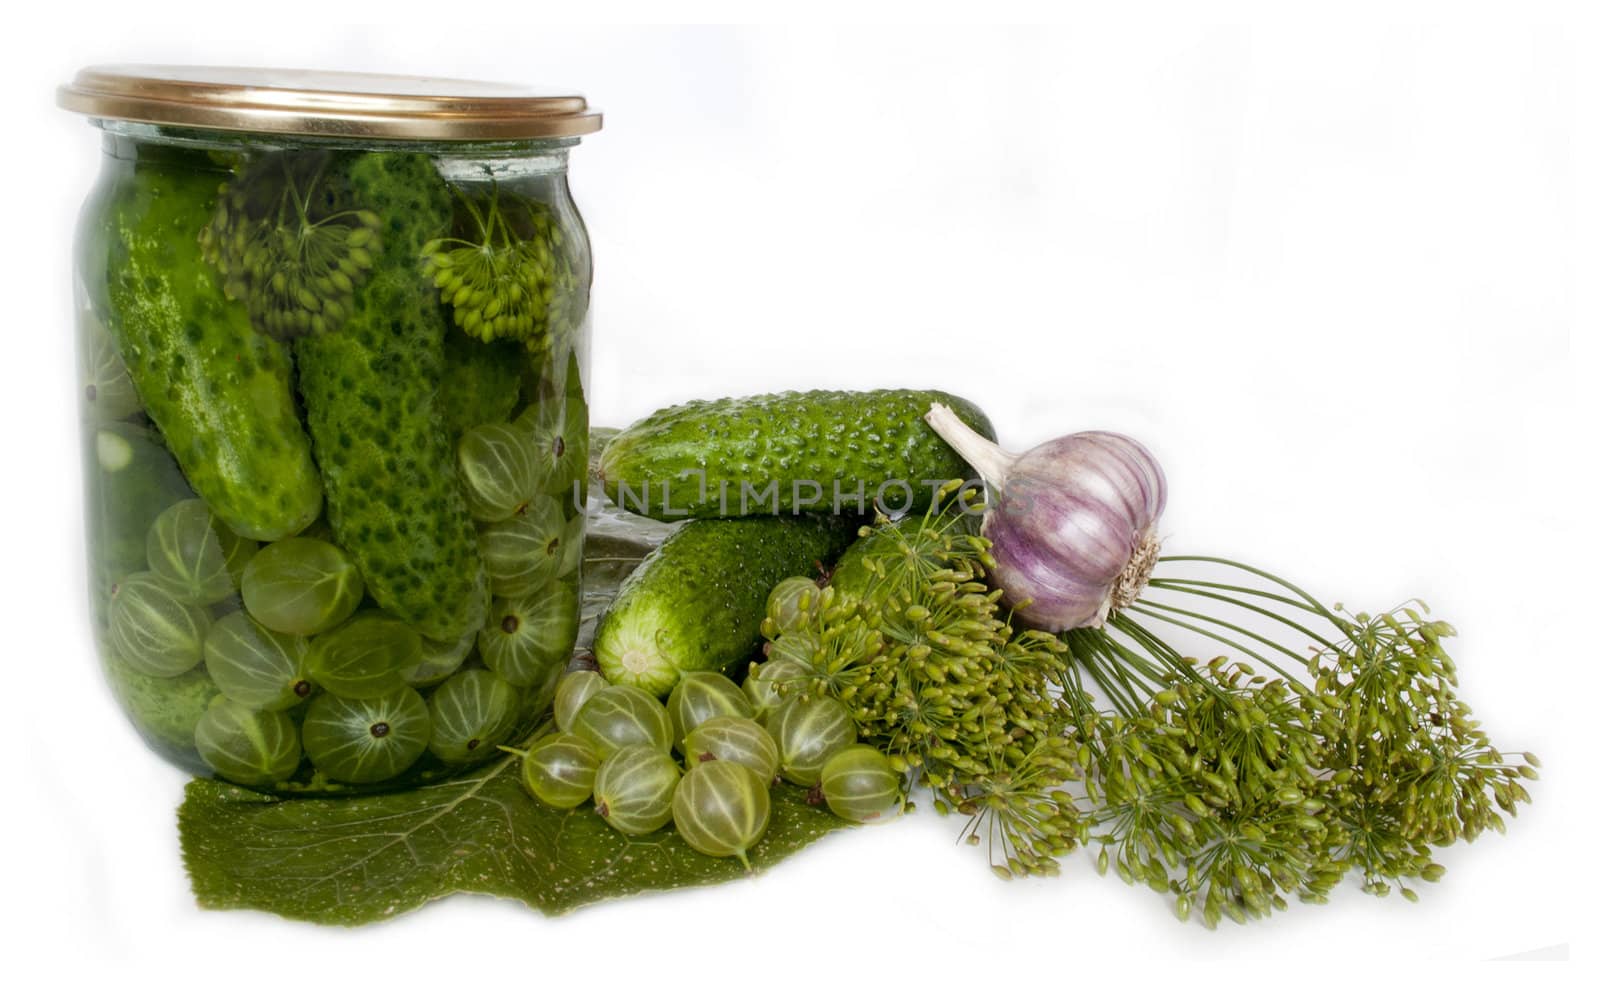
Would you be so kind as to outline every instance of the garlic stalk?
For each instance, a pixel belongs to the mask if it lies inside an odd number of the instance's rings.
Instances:
[[[980,473],[989,488],[989,504],[984,513],[983,534],[991,542],[992,582],[1023,623],[1052,632],[1103,625],[1110,614],[1131,604],[1145,587],[1160,549],[1156,528],[1166,501],[1166,482],[1161,468],[1149,451],[1128,436],[1102,431],[1083,432],[1054,439],[1021,454],[1007,452],[970,428],[946,406],[934,403],[925,418],[931,427]]]

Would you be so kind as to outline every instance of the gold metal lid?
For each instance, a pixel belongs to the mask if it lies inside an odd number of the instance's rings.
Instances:
[[[408,76],[232,67],[109,65],[85,68],[56,94],[62,108],[96,118],[205,129],[346,138],[437,141],[495,141],[579,136],[599,131],[603,118],[579,95],[487,82]]]

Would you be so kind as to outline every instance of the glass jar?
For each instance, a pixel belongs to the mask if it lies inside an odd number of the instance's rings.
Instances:
[[[521,735],[545,710],[578,631],[588,425],[586,367],[591,260],[585,228],[567,188],[567,151],[601,123],[582,98],[476,83],[374,76],[129,66],[85,70],[58,97],[102,129],[103,167],[77,227],[76,284],[91,601],[101,662],[116,697],[147,744],[184,769],[275,792],[330,793],[408,786],[470,767]]]

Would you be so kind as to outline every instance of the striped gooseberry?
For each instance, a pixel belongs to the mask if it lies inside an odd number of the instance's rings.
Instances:
[[[712,671],[693,671],[682,674],[668,697],[666,707],[673,729],[674,742],[681,750],[684,737],[704,722],[722,715],[748,719],[755,714],[750,702],[740,687],[720,673]]]
[[[558,497],[572,497],[575,484],[583,478],[588,456],[588,410],[583,400],[537,400],[513,422],[527,432],[534,448],[536,469],[543,479],[542,488],[547,492]]]
[[[554,583],[524,597],[496,599],[489,610],[486,622],[478,637],[479,651],[485,663],[504,679],[520,687],[530,687],[542,682],[551,671],[569,659],[577,636],[579,619],[577,593],[569,583]]]
[[[617,749],[597,770],[594,783],[595,811],[615,830],[627,835],[644,835],[659,829],[672,818],[674,792],[680,777],[679,768],[668,753],[652,745],[629,745]]]
[[[841,702],[825,696],[801,695],[786,699],[769,717],[765,726],[777,744],[781,774],[786,780],[808,788],[820,782],[823,767],[832,756],[857,740],[856,728],[849,711]]]
[[[562,514],[559,501],[551,496],[539,495],[507,519],[486,525],[480,532],[480,552],[488,575],[490,586],[496,596],[521,597],[529,595],[555,579],[562,567],[568,525]]]
[[[328,692],[312,700],[302,727],[302,740],[306,754],[317,768],[333,780],[354,783],[371,783],[391,779],[413,764],[426,750],[431,733],[431,721],[426,703],[414,689],[404,687],[375,699],[347,698]]]
[[[432,730],[427,748],[441,761],[454,765],[476,762],[494,754],[500,744],[510,736],[516,725],[520,695],[517,689],[490,671],[469,668],[454,674],[435,689],[427,700]]]
[[[520,774],[523,787],[532,796],[553,809],[571,809],[584,803],[593,793],[600,760],[594,749],[585,739],[569,734],[559,734],[545,737],[533,745],[523,757]]]
[[[285,712],[253,709],[225,697],[218,697],[211,704],[196,726],[194,738],[196,749],[204,762],[222,778],[245,785],[264,786],[285,780],[295,772],[301,760],[301,744],[295,724]]]
[[[570,731],[579,712],[587,701],[597,693],[609,686],[601,674],[589,670],[579,670],[564,674],[556,688],[553,711],[556,727],[563,732]]]
[[[628,685],[613,685],[597,692],[584,704],[573,725],[571,732],[584,738],[592,744],[602,760],[607,760],[616,751],[626,746],[645,745],[666,753],[671,749],[672,732],[665,708],[657,698],[642,689]]]
[[[885,755],[871,746],[856,744],[835,753],[823,767],[820,783],[823,796],[830,810],[841,818],[858,823],[881,819],[894,812],[901,799],[901,774],[894,769]]]
[[[748,852],[764,835],[770,820],[771,806],[768,784],[749,768],[734,762],[714,761],[705,763],[690,771],[678,784],[672,800],[672,818],[678,833],[696,852],[715,857],[736,857],[749,869]]]
[[[247,707],[271,711],[286,710],[308,699],[315,690],[305,670],[309,642],[304,638],[276,632],[264,627],[242,610],[224,616],[213,624],[204,641],[205,667],[221,691],[231,699]]]
[[[365,591],[364,580],[349,554],[326,540],[308,535],[284,539],[267,545],[251,557],[243,570],[240,592],[246,610],[258,621],[274,631],[306,636],[322,633],[342,623],[356,611]]]
[[[692,770],[703,764],[716,761],[736,762],[747,767],[769,785],[777,775],[779,758],[776,743],[766,730],[749,718],[722,716],[703,722],[684,738],[683,747],[686,768]]]
[[[743,689],[752,706],[754,717],[758,722],[765,722],[769,716],[784,700],[782,682],[807,677],[813,672],[810,666],[797,660],[785,658],[779,658],[752,665],[743,684]]]
[[[766,617],[762,629],[771,638],[777,638],[801,628],[810,622],[811,616],[817,605],[821,590],[812,578],[804,576],[797,576],[783,579],[772,589],[767,600]]]
[[[140,573],[128,577],[117,587],[109,606],[109,635],[114,651],[136,671],[155,677],[175,677],[198,665],[203,657],[203,641],[210,628],[210,619],[205,609],[182,601],[161,585],[151,573]]]
[[[259,548],[255,542],[241,537],[215,518],[202,500],[195,498],[176,502],[156,518],[147,534],[147,557],[151,572],[160,583],[183,602],[206,605],[222,602],[237,591],[245,565]]]
[[[422,660],[422,645],[419,633],[399,618],[378,610],[369,610],[355,615],[337,627],[316,637],[307,658],[307,671],[314,682],[328,691],[345,698],[378,698],[404,686],[404,673],[414,668]]]
[[[537,488],[539,477],[536,470],[532,445],[523,429],[504,423],[487,423],[470,429],[463,433],[457,448],[458,472],[469,510],[474,519],[483,522],[496,522],[508,519],[527,506]]]

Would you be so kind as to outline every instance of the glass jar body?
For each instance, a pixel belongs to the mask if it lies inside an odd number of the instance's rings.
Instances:
[[[591,254],[566,178],[567,139],[492,145],[299,140],[106,123],[102,172],[82,212],[76,242],[78,332],[91,607],[101,662],[117,699],[149,746],[187,770],[277,792],[333,793],[408,786],[472,766],[524,732],[546,708],[577,634],[588,426],[586,372]]]

